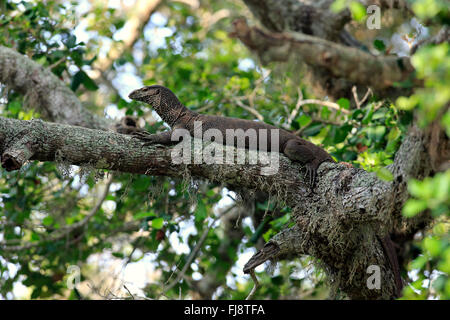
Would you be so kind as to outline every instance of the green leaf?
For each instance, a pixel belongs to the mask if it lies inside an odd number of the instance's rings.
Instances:
[[[353,128],[351,125],[347,124],[339,128],[336,128],[334,134],[334,144],[337,144],[343,142],[346,138],[348,134],[352,129]]]
[[[388,181],[388,182],[393,180],[393,176],[391,172],[388,169],[384,168],[379,168],[376,173],[377,175],[381,180]]]
[[[264,232],[263,238],[265,242],[268,242],[270,239],[275,233],[273,230],[274,229],[269,229],[265,234]]]
[[[378,39],[374,40],[374,44],[373,42],[375,48],[379,51],[384,52],[386,49],[386,47],[383,41]]]
[[[425,249],[429,252],[431,256],[435,257],[439,256],[441,251],[442,247],[441,241],[433,237],[428,237],[424,239],[423,244]]]
[[[47,226],[51,226],[49,225],[53,224],[54,220],[53,217],[49,216],[45,217],[42,221],[43,225]]]
[[[366,9],[361,3],[354,1],[352,1],[349,6],[352,14],[353,19],[359,22],[360,21],[361,21],[365,18],[366,14]]]
[[[195,221],[198,222],[203,221],[207,216],[207,209],[203,201],[200,199],[198,202],[195,213]]]
[[[137,220],[143,219],[148,217],[152,217],[156,216],[154,212],[140,212],[134,215],[134,219]]]
[[[77,90],[79,86],[82,82],[83,75],[82,71],[78,71],[72,78],[71,84],[70,86],[72,90],[73,91],[75,92]]]
[[[47,57],[45,56],[43,56],[41,57],[36,60],[35,61],[39,64],[43,66],[43,64],[44,66],[47,60]]]
[[[362,120],[360,121],[364,124],[368,124],[371,120],[373,115],[373,107],[371,104],[366,110],[366,112]]]
[[[416,258],[416,259],[412,261],[411,265],[412,269],[422,269],[426,264],[428,260],[426,256],[422,255]]]
[[[160,230],[163,226],[164,220],[163,218],[156,218],[151,221],[151,224],[152,228]]]
[[[388,112],[387,108],[382,108],[378,110],[373,114],[372,119],[373,120],[382,119],[386,117],[387,115],[387,110]]]
[[[13,115],[18,114],[21,109],[22,109],[22,104],[18,101],[13,101],[8,104],[8,109]]]
[[[75,47],[76,43],[76,37],[75,35],[71,35],[64,41],[63,41],[67,48],[71,49],[71,48]]]
[[[313,136],[319,133],[321,130],[323,126],[321,123],[317,123],[310,126],[306,129],[303,131],[303,135],[306,136]]]
[[[279,230],[287,223],[290,221],[290,216],[289,214],[285,214],[285,215],[270,222],[270,223],[274,229]]]
[[[331,4],[330,8],[332,12],[337,13],[338,13],[346,8],[346,0],[336,0]]]
[[[401,133],[401,131],[397,128],[399,127],[393,127],[390,131],[387,137],[388,141],[392,141],[398,139],[400,137]]]
[[[31,235],[31,241],[34,242],[38,241],[40,240],[40,236],[35,232],[32,232]]]
[[[386,131],[386,127],[384,126],[375,126],[377,127],[372,127],[368,128],[367,133],[368,131],[368,137],[370,140],[378,142],[382,140]]]
[[[82,82],[86,89],[91,90],[89,91],[94,91],[98,89],[98,87],[94,81],[85,73],[82,71],[80,71],[84,73],[84,74]]]
[[[71,90],[76,91],[81,83],[82,84],[86,87],[85,88],[91,91],[94,91],[98,89],[98,87],[92,79],[82,70],[80,70],[73,76],[71,84]]]
[[[349,109],[350,105],[350,101],[348,99],[344,98],[341,98],[336,101],[336,102],[341,108],[345,109]]]
[[[252,243],[256,243],[259,238],[261,235],[267,222],[270,218],[268,217],[266,217],[259,225],[256,229],[254,233],[252,235],[250,239],[251,244]]]
[[[297,120],[298,123],[301,129],[301,127],[306,127],[307,125],[311,123],[312,120],[310,116],[304,114],[300,116]]]
[[[427,202],[422,200],[413,199],[409,199],[405,204],[402,210],[403,215],[406,217],[413,217],[421,212],[427,208]]]
[[[125,255],[123,253],[119,252],[112,252],[112,254],[114,257],[121,258],[121,259],[125,257]]]
[[[441,274],[437,279],[432,282],[432,286],[435,290],[439,291],[443,291],[445,287],[446,282],[449,281],[447,275],[443,275]]]

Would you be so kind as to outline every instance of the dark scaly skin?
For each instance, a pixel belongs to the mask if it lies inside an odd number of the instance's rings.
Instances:
[[[403,282],[400,273],[400,269],[398,261],[398,257],[396,251],[394,247],[394,244],[389,235],[386,236],[382,238],[378,237],[387,256],[394,274],[394,278],[396,285],[397,293],[396,291],[396,296],[397,298],[401,297],[403,288]]]
[[[270,131],[268,131],[267,138],[266,151],[276,151],[285,154],[288,158],[305,166],[311,188],[314,187],[318,168],[321,163],[326,162],[335,162],[332,158],[326,151],[310,142],[301,138],[286,130],[277,128],[271,125],[265,123],[236,118],[199,114],[188,109],[181,103],[173,92],[167,88],[157,85],[143,87],[130,93],[129,98],[150,104],[162,119],[169,124],[172,130],[180,128],[187,129],[193,137],[194,135],[194,121],[202,121],[202,133],[209,129],[219,129],[224,138],[223,144],[227,144],[226,139],[226,129],[241,129],[245,131],[249,129],[255,129],[257,134],[257,139],[259,139],[259,133],[258,129],[279,129],[279,141],[277,150],[271,150]],[[170,145],[178,142],[171,140],[171,130],[160,134],[153,134],[138,132],[134,135],[145,141],[146,145],[156,144]],[[249,148],[249,143],[247,138],[245,148]],[[237,146],[236,138],[232,145]]]

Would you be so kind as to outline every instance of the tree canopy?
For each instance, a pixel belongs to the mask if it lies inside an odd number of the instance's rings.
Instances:
[[[379,240],[387,234],[393,241],[404,286],[400,299],[450,299],[450,109],[450,11],[446,0],[257,0],[162,0],[108,1],[84,0],[79,2],[7,0],[0,2],[0,281],[0,297],[6,299],[166,299],[395,299],[395,273]],[[324,148],[339,163],[321,165],[314,194],[309,193],[302,167],[281,156],[279,172],[273,176],[261,176],[258,165],[174,165],[169,162],[170,147],[155,145],[144,147],[129,134],[142,129],[155,133],[167,130],[167,126],[149,105],[130,100],[127,95],[136,88],[157,83],[171,89],[185,106],[199,113],[262,121],[287,130]],[[373,265],[381,269],[381,288],[371,288],[368,281]],[[257,261],[254,275],[245,274],[242,270],[247,262]],[[270,251],[270,244],[277,247],[276,255]]]

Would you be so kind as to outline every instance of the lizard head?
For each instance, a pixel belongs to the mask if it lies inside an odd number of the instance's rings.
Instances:
[[[139,89],[133,91],[129,94],[129,98],[133,100],[144,102],[151,105],[155,111],[159,114],[160,117],[170,125],[174,123],[178,118],[181,113],[186,110],[186,109],[173,92],[169,89],[163,86],[157,85],[150,86],[146,86]]]
[[[157,85],[153,85],[151,86],[146,86],[139,89],[133,91],[129,94],[129,98],[133,100],[144,102],[151,105],[155,108],[158,109],[161,103],[161,94],[164,89],[168,90],[167,88]]]

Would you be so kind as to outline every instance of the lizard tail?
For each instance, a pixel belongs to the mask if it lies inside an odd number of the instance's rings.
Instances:
[[[392,269],[394,274],[394,277],[396,285],[396,293],[397,297],[401,297],[403,287],[403,283],[402,279],[400,275],[400,268],[398,262],[398,258],[392,241],[389,235],[379,239],[387,256]]]

